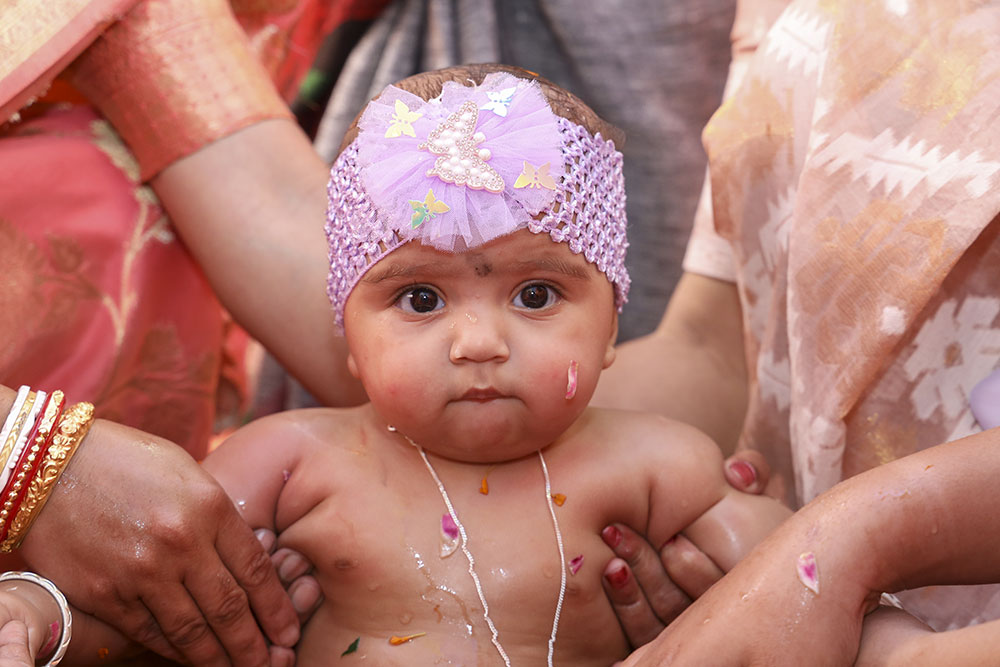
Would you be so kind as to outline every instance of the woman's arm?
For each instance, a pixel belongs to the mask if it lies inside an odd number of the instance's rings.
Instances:
[[[594,405],[658,413],[695,426],[708,435],[728,454],[734,449],[746,409],[747,385],[743,346],[741,309],[735,284],[692,273],[685,273],[677,285],[660,325],[653,333],[618,346],[615,363],[603,373],[593,400]]]
[[[255,664],[268,658],[265,635],[274,642],[291,647],[299,637],[297,617],[265,551],[219,485],[180,447],[159,438],[103,420],[97,420],[73,456],[17,552],[30,568],[53,580],[74,604],[159,653],[179,659],[183,654],[199,664],[227,658],[238,664]],[[0,386],[0,415],[6,415],[13,401],[14,391]]]
[[[688,665],[714,661],[729,664],[848,664],[857,655],[863,615],[874,608],[880,594],[927,585],[983,583],[1000,580],[1000,562],[992,556],[1000,549],[1000,515],[995,510],[1000,498],[995,481],[1000,472],[996,450],[1000,443],[1000,428],[950,442],[880,466],[844,481],[797,512],[650,644],[635,653],[627,664],[661,664],[667,655]],[[813,554],[817,567],[818,594],[805,585],[796,568],[801,554]]]
[[[328,270],[327,243],[324,232],[328,168],[316,154],[300,129],[290,120],[276,119],[260,122],[210,144],[165,168],[151,183],[191,251],[205,271],[215,291],[240,324],[267,347],[304,386],[328,405],[354,405],[366,400],[360,384],[347,372],[345,340],[336,334],[325,288]]]

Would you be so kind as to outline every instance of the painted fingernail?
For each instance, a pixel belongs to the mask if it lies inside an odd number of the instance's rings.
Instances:
[[[629,570],[623,566],[611,572],[605,574],[605,578],[612,587],[619,589],[623,587],[629,581]]]
[[[743,460],[737,460],[729,463],[729,469],[738,476],[743,483],[748,486],[754,483],[757,478],[757,472],[753,465]]]
[[[622,532],[615,526],[611,525],[603,529],[601,535],[606,544],[613,549],[617,547],[621,542],[623,538]]]

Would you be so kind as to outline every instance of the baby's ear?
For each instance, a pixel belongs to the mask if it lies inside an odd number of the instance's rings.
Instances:
[[[616,309],[613,315],[613,320],[610,335],[604,357],[602,369],[606,369],[612,365],[616,357],[616,344],[618,329],[618,314]]]
[[[357,364],[354,358],[352,353],[349,353],[347,360],[347,367],[351,375],[356,379],[360,380],[360,375]]]

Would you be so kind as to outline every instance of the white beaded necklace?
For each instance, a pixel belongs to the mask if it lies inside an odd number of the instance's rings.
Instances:
[[[422,447],[404,434],[400,434],[417,450],[438,488],[439,492],[452,520],[457,528],[461,539],[460,547],[468,561],[469,567],[468,571],[473,581],[483,609],[483,617],[491,632],[491,641],[507,667],[511,665],[510,660],[499,640],[499,634],[489,614],[489,608],[478,576],[475,570],[475,560],[467,545],[468,539],[466,531],[458,516],[443,484]],[[559,553],[561,572],[560,588],[548,644],[547,665],[553,667],[554,649],[558,627],[565,596],[567,576],[563,542],[552,498],[550,478],[545,460],[541,450],[538,453],[545,483],[545,495],[553,526]],[[394,426],[387,425],[389,432],[398,432]]]

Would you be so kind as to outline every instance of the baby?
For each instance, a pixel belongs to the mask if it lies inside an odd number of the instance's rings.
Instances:
[[[601,371],[614,361],[618,311],[628,295],[622,155],[600,133],[613,131],[575,97],[526,72],[492,65],[421,74],[389,87],[364,110],[349,143],[332,168],[328,222],[331,265],[328,293],[350,349],[349,370],[361,380],[372,402],[356,409],[297,411],[263,418],[241,430],[205,461],[253,525],[276,529],[280,544],[301,552],[314,566],[326,600],[307,625],[297,650],[300,665],[362,662],[381,665],[514,664],[608,665],[626,655],[630,647],[601,588],[602,567],[613,555],[600,537],[601,528],[615,521],[628,524],[659,544],[682,530],[726,570],[788,512],[769,498],[737,494],[723,481],[721,455],[713,442],[693,428],[657,416],[587,408]]]
[[[253,525],[277,531],[279,544],[296,550],[312,562],[326,600],[303,629],[296,664],[455,665],[608,665],[627,656],[630,646],[601,587],[604,565],[613,555],[599,534],[611,522],[625,523],[659,545],[681,531],[726,571],[789,512],[775,500],[734,492],[723,479],[721,453],[705,435],[683,424],[647,414],[588,408],[600,372],[614,361],[617,315],[628,294],[622,156],[605,136],[616,133],[574,96],[527,72],[499,66],[470,66],[418,75],[388,88],[365,109],[331,173],[328,225],[331,268],[328,288],[336,320],[350,345],[349,370],[362,381],[372,402],[359,408],[302,410],[265,417],[238,431],[205,461]],[[14,582],[0,582],[0,652],[18,644],[50,656],[62,634],[58,591],[46,591],[27,575],[13,575]],[[927,627],[891,616],[874,626],[873,646],[925,636]],[[816,588],[815,565],[806,554],[789,567],[806,588]],[[108,628],[91,626],[77,636],[86,646],[109,646]],[[73,639],[76,655],[100,656]],[[863,664],[886,664],[880,654]]]

